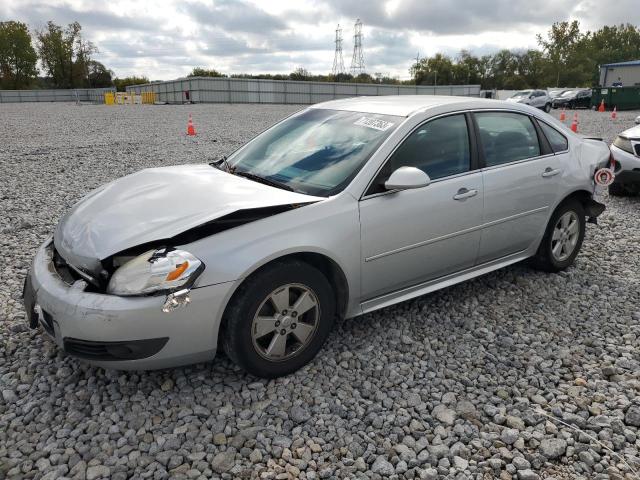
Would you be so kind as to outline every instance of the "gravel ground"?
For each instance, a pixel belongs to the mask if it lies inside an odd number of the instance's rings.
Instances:
[[[283,379],[265,381],[245,376],[220,354],[214,362],[165,371],[124,373],[93,368],[59,352],[41,333],[26,330],[19,294],[31,257],[60,216],[87,191],[109,180],[149,166],[204,161],[230,151],[274,121],[297,109],[290,106],[221,105],[108,107],[53,104],[0,104],[0,167],[3,171],[0,195],[0,478],[278,478],[449,478],[500,479],[639,478],[632,470],[640,471],[640,250],[640,199],[611,198],[598,226],[589,226],[583,250],[575,266],[562,274],[542,274],[519,265],[383,310],[339,323],[316,360],[300,371]],[[612,140],[617,132],[629,127],[637,113],[621,112],[615,123],[605,114],[580,110],[580,132]],[[185,137],[187,113],[192,111],[198,137]]]

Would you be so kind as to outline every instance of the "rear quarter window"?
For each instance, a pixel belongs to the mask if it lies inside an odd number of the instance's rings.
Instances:
[[[566,137],[554,128],[550,126],[543,122],[540,121],[538,122],[554,153],[557,153],[568,150],[568,141]]]

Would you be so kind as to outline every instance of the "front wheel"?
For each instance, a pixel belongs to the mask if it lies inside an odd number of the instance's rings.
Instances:
[[[230,359],[250,373],[259,377],[274,378],[294,372],[314,358],[329,334],[336,314],[335,296],[327,279],[319,270],[301,261],[291,260],[273,263],[247,279],[234,296],[225,312],[222,336],[224,349]]]
[[[552,104],[549,103],[545,104],[544,111],[547,113],[549,113],[551,109],[551,105]]]
[[[583,206],[577,200],[571,200],[559,206],[551,217],[544,236],[533,260],[533,265],[540,270],[551,272],[556,272],[564,270],[573,264],[583,242],[585,234],[585,214]]]

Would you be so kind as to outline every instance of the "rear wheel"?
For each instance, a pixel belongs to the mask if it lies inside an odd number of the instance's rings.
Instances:
[[[544,236],[533,261],[534,266],[539,269],[550,272],[557,272],[565,269],[573,264],[583,242],[585,233],[585,215],[583,206],[577,200],[570,200],[559,206],[551,217]]]
[[[237,364],[253,375],[266,378],[273,378],[294,372],[310,361],[319,351],[331,330],[336,312],[335,297],[328,281],[322,273],[308,264],[294,260],[273,263],[247,279],[234,296],[225,313],[222,337],[227,355]]]

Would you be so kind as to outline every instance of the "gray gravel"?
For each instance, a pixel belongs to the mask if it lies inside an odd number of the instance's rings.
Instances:
[[[631,469],[640,470],[640,289],[640,199],[611,198],[598,226],[591,226],[576,266],[558,275],[542,274],[518,265],[430,295],[338,324],[316,360],[299,372],[283,379],[264,381],[246,376],[221,355],[212,363],[158,372],[118,372],[92,368],[58,351],[42,334],[26,330],[19,296],[22,282],[35,250],[65,210],[89,190],[109,180],[148,166],[204,161],[230,151],[263,128],[297,108],[289,106],[99,106],[0,104],[0,169],[0,212],[0,478],[280,478],[454,478],[459,479],[632,478]],[[637,113],[621,113],[614,124],[607,114],[580,111],[580,132],[610,139],[629,125]],[[195,139],[184,136],[188,111],[192,113],[199,134]]]

